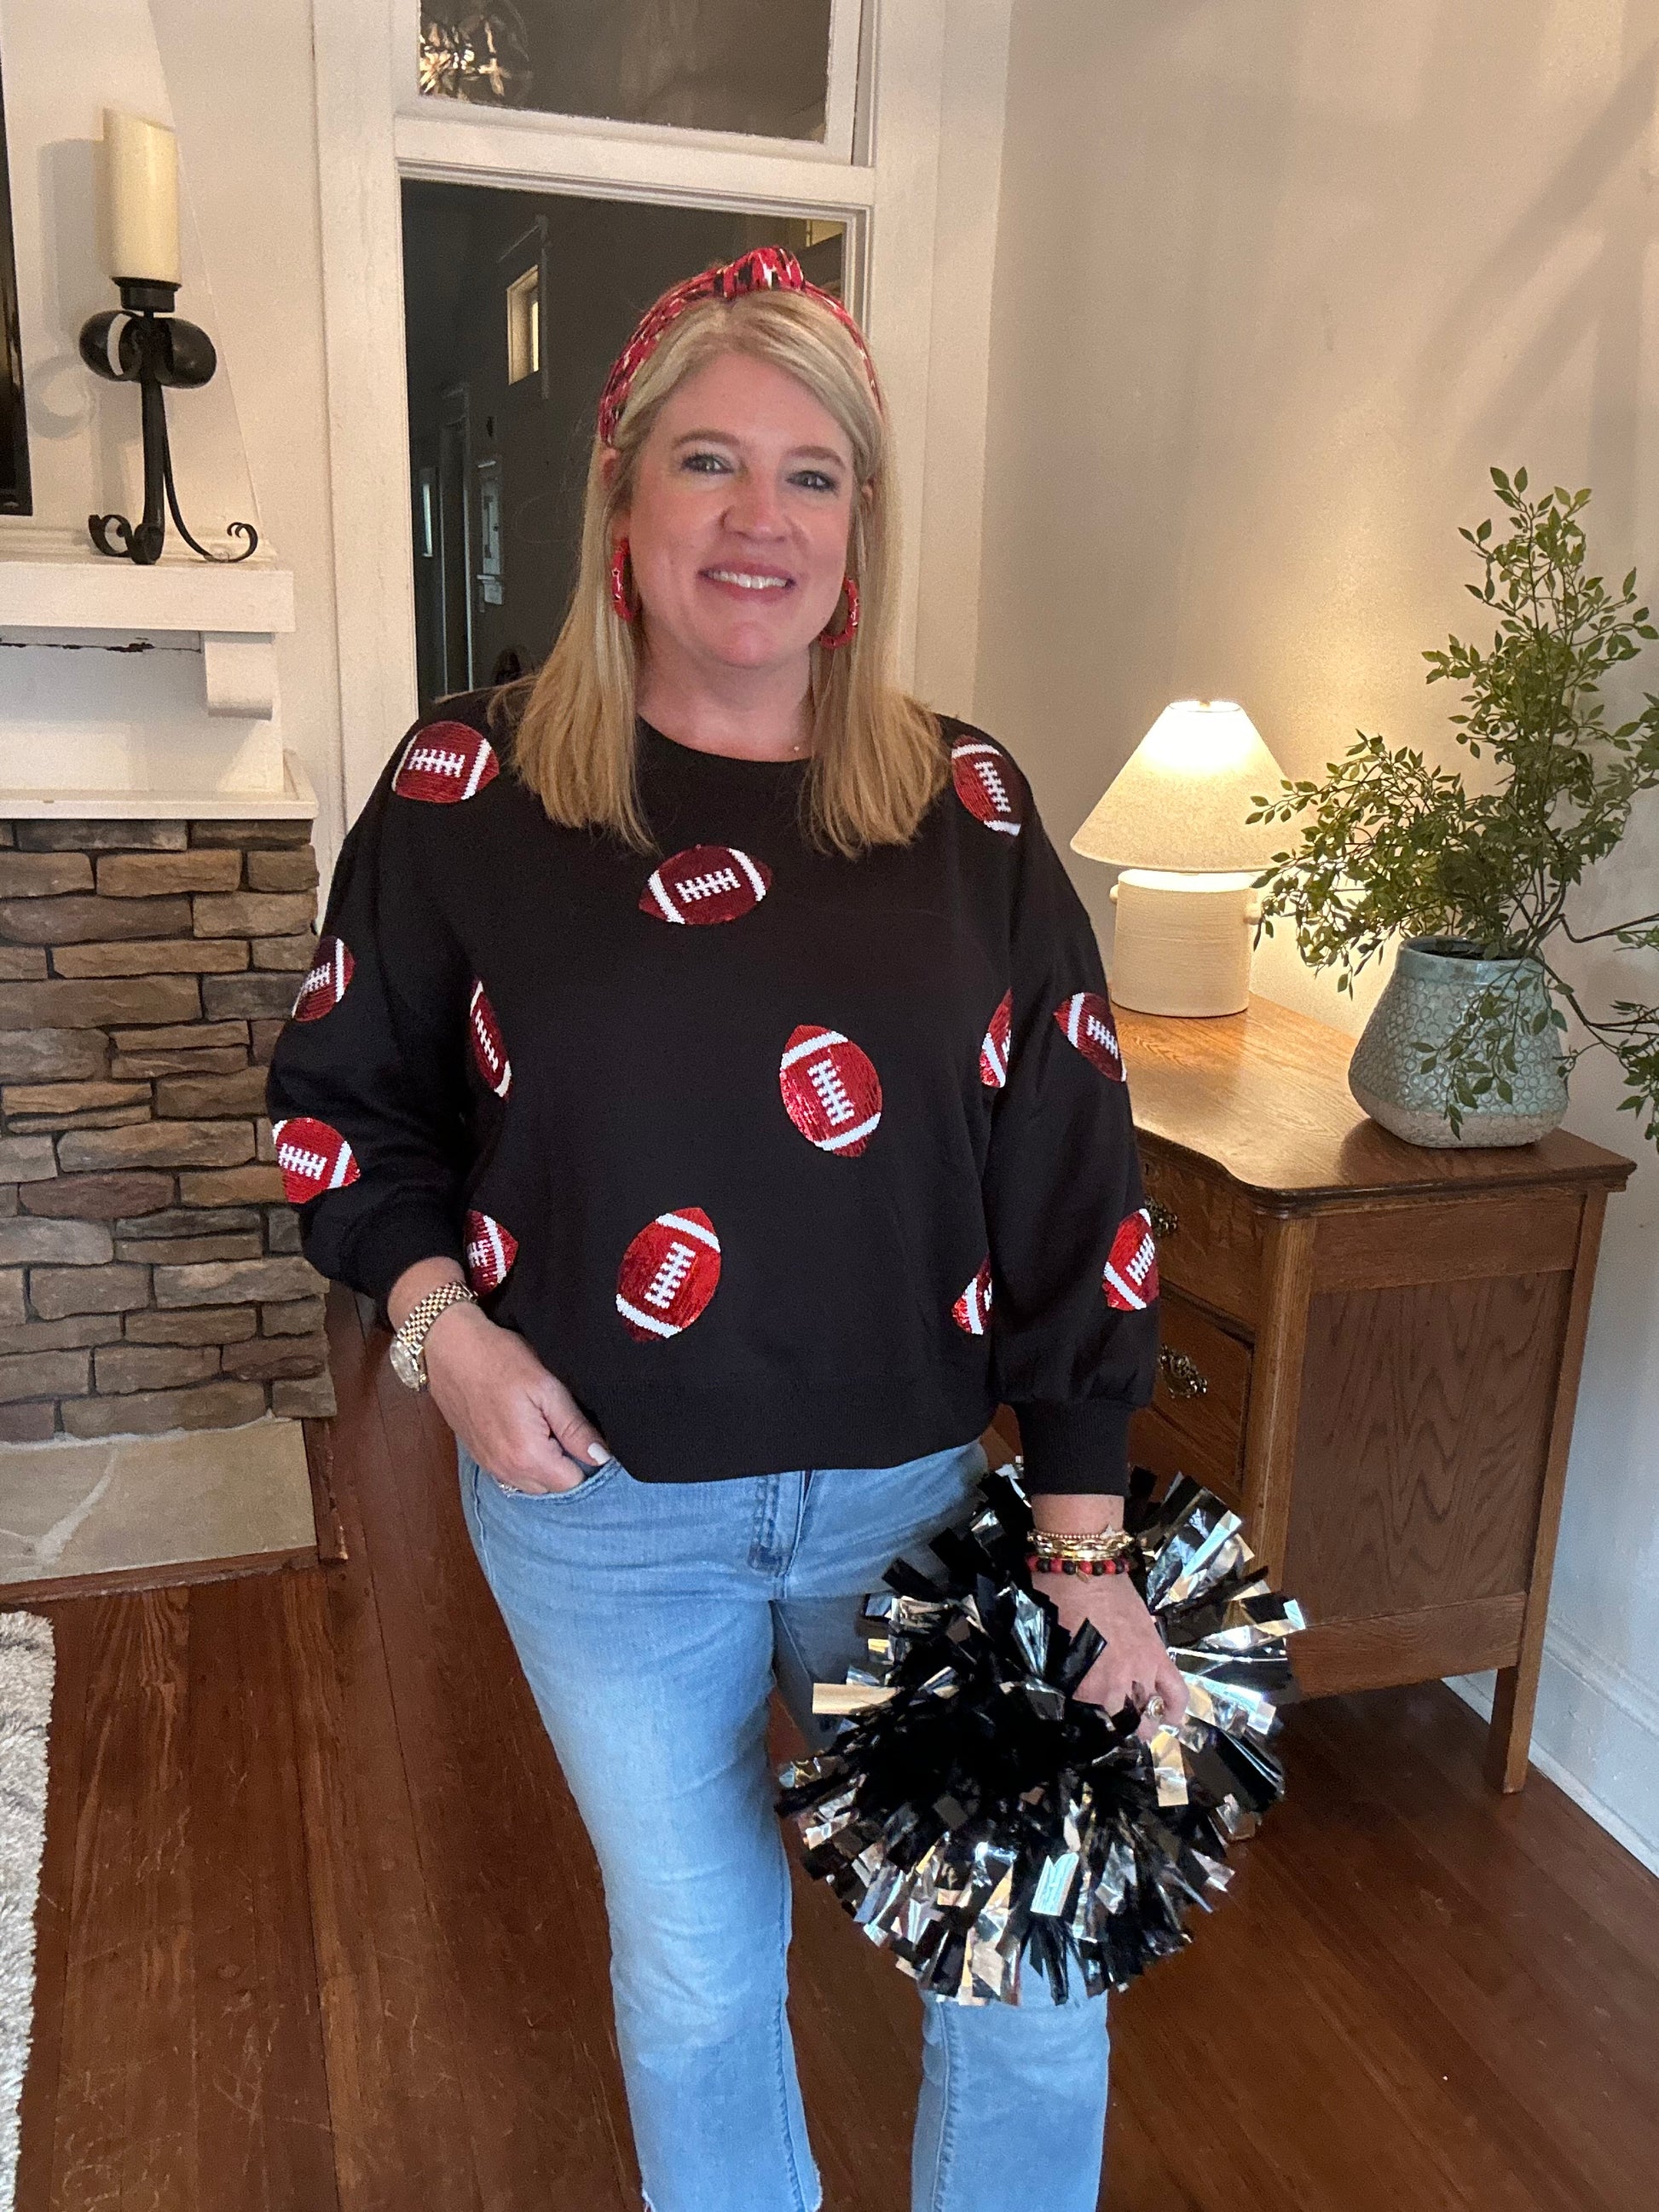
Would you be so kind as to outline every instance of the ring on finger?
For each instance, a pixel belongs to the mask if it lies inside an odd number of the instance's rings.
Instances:
[[[1156,1720],[1163,1719],[1166,1711],[1165,1701],[1160,1693],[1154,1692],[1147,1701],[1145,1711],[1147,1715]]]

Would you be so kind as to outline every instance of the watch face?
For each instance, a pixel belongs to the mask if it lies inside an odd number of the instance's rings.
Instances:
[[[422,1387],[423,1380],[416,1357],[410,1350],[400,1337],[394,1335],[390,1346],[389,1356],[392,1369],[398,1380],[408,1388],[418,1390]]]

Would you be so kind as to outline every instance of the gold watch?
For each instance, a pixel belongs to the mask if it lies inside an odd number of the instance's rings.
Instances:
[[[425,1338],[439,1314],[459,1302],[478,1303],[476,1294],[465,1284],[453,1280],[441,1284],[416,1302],[392,1337],[389,1351],[390,1364],[399,1382],[417,1393],[429,1387],[424,1352]]]

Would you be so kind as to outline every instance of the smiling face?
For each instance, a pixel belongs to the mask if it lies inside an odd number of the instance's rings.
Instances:
[[[731,351],[718,356],[678,385],[665,401],[640,451],[632,505],[617,518],[617,534],[627,536],[648,648],[668,647],[697,662],[759,670],[799,661],[805,684],[807,648],[835,614],[843,580],[856,485],[848,435],[805,386],[788,372],[750,356]]]

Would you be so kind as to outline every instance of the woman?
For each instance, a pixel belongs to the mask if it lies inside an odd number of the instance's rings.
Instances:
[[[273,1059],[269,1101],[309,1259],[384,1305],[402,1379],[430,1389],[456,1435],[466,1522],[603,1866],[617,2030],[647,2203],[657,2212],[807,2212],[820,2201],[784,2014],[790,1890],[763,1741],[775,1679],[812,1741],[811,1681],[845,1677],[862,1593],[967,1509],[987,1462],[978,1439],[1000,1401],[1016,1408],[1038,1526],[1095,1534],[1121,1528],[1127,1415],[1152,1391],[1157,1280],[1125,1088],[1093,933],[1012,759],[991,739],[904,696],[889,678],[897,548],[891,447],[874,368],[851,319],[770,247],[674,289],[646,316],[605,386],[589,474],[580,581],[555,650],[533,680],[449,702],[402,742],[341,852],[318,958]],[[1082,2211],[1097,2204],[1106,2094],[1104,2002],[1054,2002],[1033,1976],[1018,2006],[927,2000],[912,2203],[923,2212]],[[1108,1640],[1084,1690],[1112,1709],[1184,1694],[1127,1575],[1049,1583],[1066,1625],[1092,1618]]]

